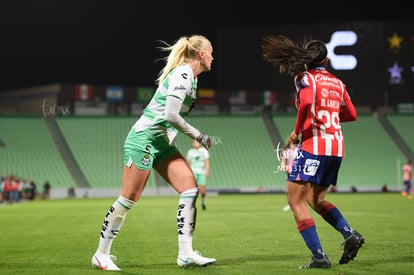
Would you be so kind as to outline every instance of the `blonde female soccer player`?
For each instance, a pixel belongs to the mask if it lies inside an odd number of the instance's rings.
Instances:
[[[158,87],[153,97],[127,135],[124,146],[124,163],[121,194],[109,209],[105,215],[99,239],[99,246],[92,258],[92,265],[103,270],[121,270],[114,262],[115,257],[110,254],[112,243],[117,236],[124,222],[128,212],[140,198],[153,167],[179,194],[178,208],[176,217],[178,230],[178,249],[177,266],[184,267],[191,265],[205,266],[215,263],[216,259],[204,257],[193,251],[192,240],[196,222],[196,199],[198,195],[198,190],[196,181],[190,167],[175,145],[175,139],[178,132],[182,132],[192,139],[195,139],[207,149],[212,145],[210,136],[201,132],[182,118],[189,113],[195,103],[198,75],[211,69],[213,48],[209,40],[200,34],[187,37],[181,37],[172,45],[167,45],[161,49],[169,52],[166,62],[157,79]]]

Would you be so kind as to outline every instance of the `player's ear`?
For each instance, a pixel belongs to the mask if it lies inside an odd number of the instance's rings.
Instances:
[[[204,51],[203,50],[199,50],[198,53],[200,59],[203,59],[204,57]]]

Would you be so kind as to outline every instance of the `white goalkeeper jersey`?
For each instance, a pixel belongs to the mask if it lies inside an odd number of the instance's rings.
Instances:
[[[168,142],[171,145],[175,144],[175,139],[178,132],[165,118],[165,114],[166,96],[174,96],[182,101],[182,105],[180,111],[180,115],[183,117],[189,114],[194,105],[196,100],[197,78],[194,78],[193,72],[191,68],[188,64],[184,64],[173,69],[163,81],[159,85],[149,104],[145,108],[141,116],[134,125],[135,131],[138,132],[144,131],[150,136],[158,137],[163,136]]]

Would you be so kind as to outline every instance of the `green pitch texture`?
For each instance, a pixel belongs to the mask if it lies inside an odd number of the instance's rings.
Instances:
[[[355,194],[328,193],[327,198],[337,205],[353,227],[365,236],[366,242],[356,258],[347,265],[337,264],[342,252],[340,245],[343,241],[341,235],[314,213],[315,221],[323,247],[332,262],[332,268],[325,270],[299,270],[298,266],[309,262],[311,256],[296,228],[292,212],[283,212],[282,208],[286,203],[286,196],[282,194],[228,195],[208,196],[207,201],[207,211],[199,209],[193,247],[208,257],[216,257],[217,263],[207,268],[191,267],[183,271],[176,266],[177,246],[176,213],[178,197],[143,197],[128,214],[124,226],[113,244],[112,253],[118,257],[117,263],[122,269],[122,274],[306,274],[412,274],[414,257],[414,218],[414,199],[410,200],[397,193]],[[0,231],[0,274],[103,274],[91,267],[91,258],[97,247],[100,230],[104,215],[115,198],[100,199],[72,199],[25,202],[13,205],[0,205],[1,226]]]

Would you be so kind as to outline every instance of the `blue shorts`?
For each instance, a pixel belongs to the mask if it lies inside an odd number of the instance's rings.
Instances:
[[[287,179],[292,182],[300,181],[307,182],[323,186],[336,185],[337,181],[337,178],[342,159],[341,157],[329,156],[322,156],[314,155],[302,150],[298,150],[297,155],[292,167],[292,170]]]

